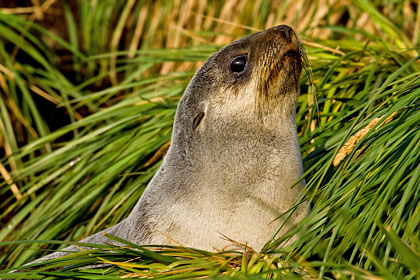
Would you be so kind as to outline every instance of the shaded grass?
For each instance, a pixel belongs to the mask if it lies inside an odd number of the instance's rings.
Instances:
[[[8,274],[11,270],[4,270],[0,275],[3,279],[20,279],[21,277],[35,279],[42,279],[50,277],[59,277],[85,279],[111,279],[130,278],[177,279],[195,279],[199,278],[212,279],[314,279],[318,278],[327,279],[398,279],[374,255],[367,252],[368,258],[372,260],[380,271],[375,273],[355,267],[346,263],[340,264],[333,262],[308,261],[296,258],[291,261],[286,262],[282,256],[276,256],[246,251],[241,253],[233,251],[214,253],[182,247],[172,246],[138,246],[129,242],[107,235],[108,238],[121,242],[123,246],[101,245],[95,244],[93,249],[85,250],[60,258],[43,262],[41,268],[39,264],[35,264],[19,267],[20,272]],[[388,240],[395,246],[396,250],[408,258],[400,264],[413,272],[412,277],[417,277],[420,257],[418,253],[418,239],[413,247],[401,242],[401,240],[392,230],[381,227],[382,232],[386,234]],[[325,277],[319,274],[323,266],[329,266],[328,276]],[[68,245],[78,243],[62,242]],[[18,242],[22,244],[29,242]]]

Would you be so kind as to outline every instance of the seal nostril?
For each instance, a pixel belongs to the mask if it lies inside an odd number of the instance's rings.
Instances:
[[[292,28],[286,25],[280,25],[279,27],[278,25],[278,30],[284,35],[288,43],[291,43],[291,35],[293,31]]]

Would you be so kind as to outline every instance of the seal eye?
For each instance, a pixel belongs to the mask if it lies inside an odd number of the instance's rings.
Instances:
[[[194,119],[193,122],[193,126],[192,126],[194,130],[197,128],[204,116],[205,115],[204,112],[199,113]]]
[[[231,71],[235,74],[242,74],[246,68],[247,62],[247,57],[245,56],[240,56],[235,58],[234,58],[230,65],[230,67]]]

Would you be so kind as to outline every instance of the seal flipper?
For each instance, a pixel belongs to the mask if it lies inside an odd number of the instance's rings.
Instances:
[[[123,221],[112,227],[106,229],[90,236],[78,242],[81,243],[100,244],[104,244],[106,243],[114,245],[120,245],[115,241],[110,239],[105,236],[104,233],[107,233],[123,239],[129,239],[128,236],[120,236],[125,231],[121,231],[120,228],[124,228],[127,220],[123,220]],[[92,247],[82,246],[71,245],[59,251],[45,256],[28,264],[32,264],[44,261],[45,260],[53,259],[68,255],[72,252],[76,252],[80,251],[80,248],[86,250],[92,249]]]

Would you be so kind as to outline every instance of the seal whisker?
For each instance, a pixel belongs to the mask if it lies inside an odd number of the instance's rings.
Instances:
[[[299,50],[301,55],[302,61],[302,67],[303,69],[306,73],[308,80],[308,84],[309,94],[312,94],[315,102],[317,115],[318,121],[318,123],[320,123],[320,119],[319,112],[320,112],[317,97],[315,93],[315,88],[311,64],[306,52],[305,45],[304,43],[300,41],[299,44]]]

